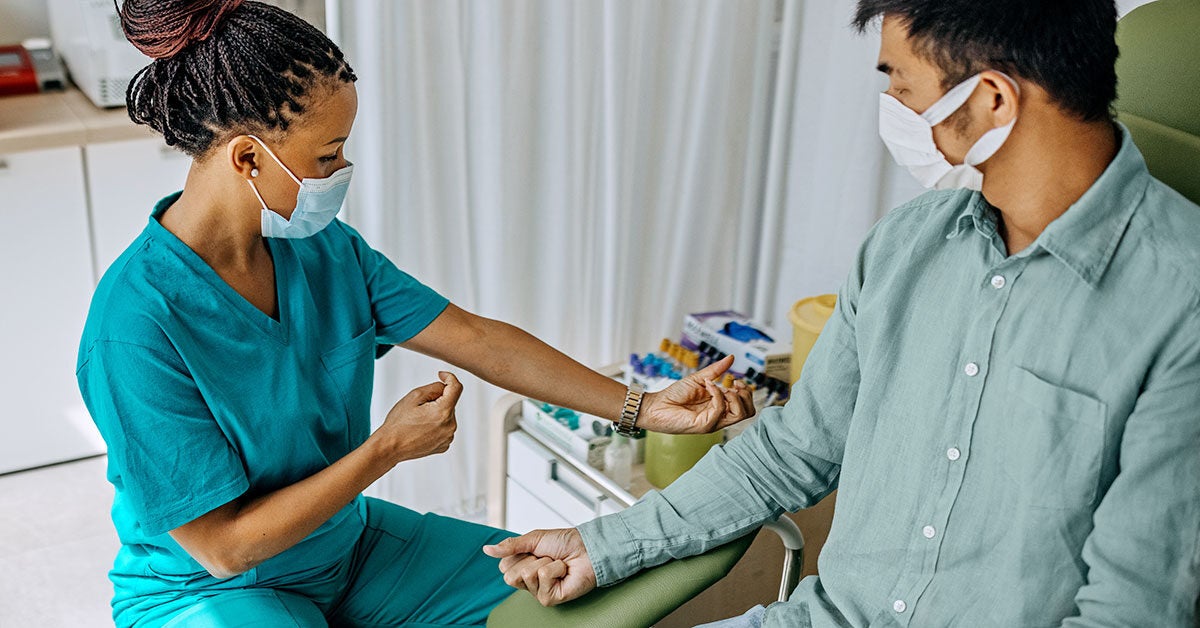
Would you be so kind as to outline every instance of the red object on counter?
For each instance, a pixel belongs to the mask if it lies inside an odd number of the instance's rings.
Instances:
[[[38,93],[40,89],[32,58],[22,45],[12,45],[10,46],[0,46],[0,96]]]

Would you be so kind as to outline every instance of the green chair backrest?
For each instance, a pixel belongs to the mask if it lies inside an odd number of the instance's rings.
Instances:
[[[1134,10],[1120,20],[1116,33],[1120,54],[1117,65],[1119,99],[1116,104],[1119,119],[1128,127],[1135,142],[1144,155],[1150,171],[1154,176],[1200,205],[1200,0],[1157,0]]]

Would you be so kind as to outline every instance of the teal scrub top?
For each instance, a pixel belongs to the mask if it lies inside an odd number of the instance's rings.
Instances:
[[[192,250],[157,220],[180,197],[178,193],[159,201],[145,230],[105,273],[93,298],[80,346],[76,376],[85,402],[108,447],[108,479],[116,489],[112,515],[122,545],[111,575],[122,598],[121,583],[135,582],[141,593],[209,581],[204,569],[166,533],[242,495],[257,497],[316,474],[364,442],[368,435],[374,359],[389,347],[407,341],[431,323],[446,307],[449,301],[400,270],[340,220],[308,239],[266,239],[275,266],[278,320],[263,313],[238,294]],[[275,573],[299,573],[347,553],[363,528],[359,507],[353,501],[303,542],[262,564]]]

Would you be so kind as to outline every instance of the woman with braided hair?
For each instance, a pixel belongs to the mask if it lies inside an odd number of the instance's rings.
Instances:
[[[467,313],[399,269],[336,217],[353,173],[343,151],[356,114],[355,74],[339,49],[315,28],[283,10],[258,2],[235,0],[126,0],[118,9],[127,38],[154,60],[131,81],[127,96],[130,116],[194,158],[183,190],[159,201],[143,231],[105,274],[93,299],[80,348],[77,376],[85,401],[109,448],[108,477],[116,489],[112,514],[122,545],[112,570],[114,618],[118,626],[477,626],[509,591],[494,560],[479,551],[508,533],[363,497],[360,492],[398,463],[446,451],[453,437],[460,382],[449,372],[400,399],[373,433],[369,418],[374,359],[395,344],[432,356],[518,393],[613,419],[635,417],[637,426],[668,432],[707,432],[754,414],[747,389],[719,390],[710,382],[730,366],[728,359],[643,400],[638,392],[597,374],[515,327]]]

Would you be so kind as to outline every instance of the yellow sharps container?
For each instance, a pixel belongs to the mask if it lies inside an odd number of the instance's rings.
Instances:
[[[791,360],[791,383],[795,383],[799,378],[805,361],[820,332],[832,314],[836,303],[836,294],[825,294],[798,300],[789,312],[789,318],[793,326],[793,352]]]

